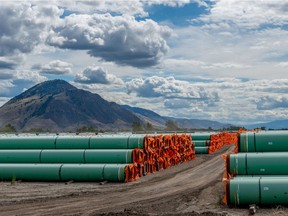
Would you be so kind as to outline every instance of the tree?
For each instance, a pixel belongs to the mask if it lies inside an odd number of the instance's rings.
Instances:
[[[153,125],[151,123],[147,122],[146,125],[146,129],[147,131],[151,131],[154,130]]]
[[[95,133],[93,132],[98,132],[98,129],[96,129],[91,126],[84,126],[81,128],[79,128],[75,131],[78,133],[92,132]]]
[[[140,122],[133,122],[132,125],[132,130],[133,132],[142,131],[143,130],[142,126]]]
[[[4,127],[0,128],[0,132],[7,133],[12,133],[17,132],[15,127],[10,124],[5,125]]]
[[[165,130],[168,131],[176,131],[180,129],[175,122],[174,122],[170,120],[168,120],[167,122],[166,120],[165,127],[166,127]]]

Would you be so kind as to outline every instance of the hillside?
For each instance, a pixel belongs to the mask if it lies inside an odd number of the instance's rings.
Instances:
[[[13,98],[0,108],[0,127],[10,123],[19,130],[28,130],[32,128],[41,128],[54,131],[62,131],[74,130],[77,128],[88,125],[97,128],[107,129],[110,128],[130,128],[132,123],[136,121],[141,121],[136,115],[117,104],[109,102],[105,100],[97,94],[93,94],[90,92],[78,89],[67,82],[62,80],[54,80],[41,83],[31,88],[19,95]]]
[[[245,127],[248,129],[258,128],[265,127],[267,129],[287,129],[288,127],[288,119],[284,120],[278,120],[264,123],[254,124],[246,125]]]

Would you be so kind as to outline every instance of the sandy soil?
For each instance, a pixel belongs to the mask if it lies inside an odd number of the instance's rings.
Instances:
[[[131,215],[204,215],[231,215],[236,216],[249,215],[248,207],[242,208],[229,208],[221,204],[221,200],[224,193],[222,178],[224,167],[224,163],[220,154],[231,151],[232,147],[225,148],[218,152],[211,155],[198,155],[196,160],[172,167],[144,177],[135,182],[127,183],[107,183],[103,184],[95,183],[40,183],[18,182],[11,184],[11,182],[0,182],[0,216],[23,215],[87,215],[91,216],[104,215],[118,216]],[[288,215],[288,209],[281,206],[269,208],[259,208],[256,215]]]

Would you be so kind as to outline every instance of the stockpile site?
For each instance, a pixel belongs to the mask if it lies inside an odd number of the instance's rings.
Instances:
[[[288,191],[288,132],[282,131],[240,131],[236,132],[212,132],[185,134],[109,134],[97,135],[93,134],[65,135],[0,135],[0,215],[247,215],[251,214],[268,215],[287,215]]]

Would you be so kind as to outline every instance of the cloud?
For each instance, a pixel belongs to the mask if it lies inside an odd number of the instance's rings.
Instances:
[[[77,74],[74,81],[79,83],[90,84],[107,84],[105,85],[114,84],[118,84],[120,85],[125,83],[119,78],[112,74],[109,74],[105,69],[101,67],[94,66],[92,67],[87,67],[81,74]]]
[[[201,17],[200,20],[206,23],[225,23],[248,29],[253,29],[258,28],[265,25],[269,25],[280,26],[288,24],[288,17],[287,13],[288,9],[288,3],[284,1],[267,0],[263,1],[252,0],[248,1],[228,0],[213,0],[210,9],[210,13]]]
[[[194,85],[190,83],[185,81],[177,80],[173,77],[166,77],[151,76],[153,77],[148,77],[144,79],[134,79],[126,83],[126,86],[129,94],[135,92],[137,96],[146,97],[153,97],[176,98],[180,98],[190,100],[214,100],[212,101],[218,100],[218,96],[216,92],[211,91],[211,92],[206,91],[203,87]]]
[[[39,7],[28,3],[22,2],[9,3],[8,1],[3,1],[5,2],[1,2],[0,13],[0,20],[3,20],[0,23],[0,56],[6,56],[13,55],[21,53],[28,53],[33,50],[35,46],[42,42],[45,35],[49,29],[50,23],[52,23],[60,16],[63,11],[56,6],[43,6]]]
[[[256,101],[257,109],[260,110],[268,110],[280,108],[288,108],[288,97],[284,96],[273,96],[275,97],[269,96],[264,96],[262,97]]]
[[[167,99],[165,100],[164,101],[164,106],[167,108],[172,109],[176,109],[187,108],[191,106],[191,105],[190,101],[183,99]]]
[[[33,64],[32,69],[39,70],[40,73],[42,74],[59,75],[70,74],[72,73],[72,69],[71,68],[73,65],[69,63],[63,61],[57,60],[53,60],[55,61],[50,61],[49,63],[42,65],[34,65]]]
[[[0,97],[0,107],[10,100],[10,98],[6,97]]]
[[[13,60],[6,57],[0,57],[0,69],[15,69],[17,66],[19,62],[13,61]]]
[[[142,68],[158,65],[169,49],[166,40],[170,37],[172,30],[167,27],[158,25],[157,23],[151,20],[136,21],[134,17],[128,16],[112,16],[108,14],[78,15],[72,14],[72,15],[65,17],[61,25],[56,25],[54,28],[54,32],[48,37],[47,42],[49,44],[63,49],[88,50],[88,53],[92,56],[101,58],[102,60],[114,62],[120,65],[127,65]]]
[[[15,76],[10,72],[8,72],[6,71],[7,72],[1,71],[0,71],[0,80],[6,80],[11,79]]]
[[[164,0],[142,0],[142,2],[147,4],[150,5],[164,5],[172,7],[180,7],[186,5],[184,4],[197,3],[201,6],[203,6],[208,7],[207,3],[203,0],[168,0],[170,1]]]

